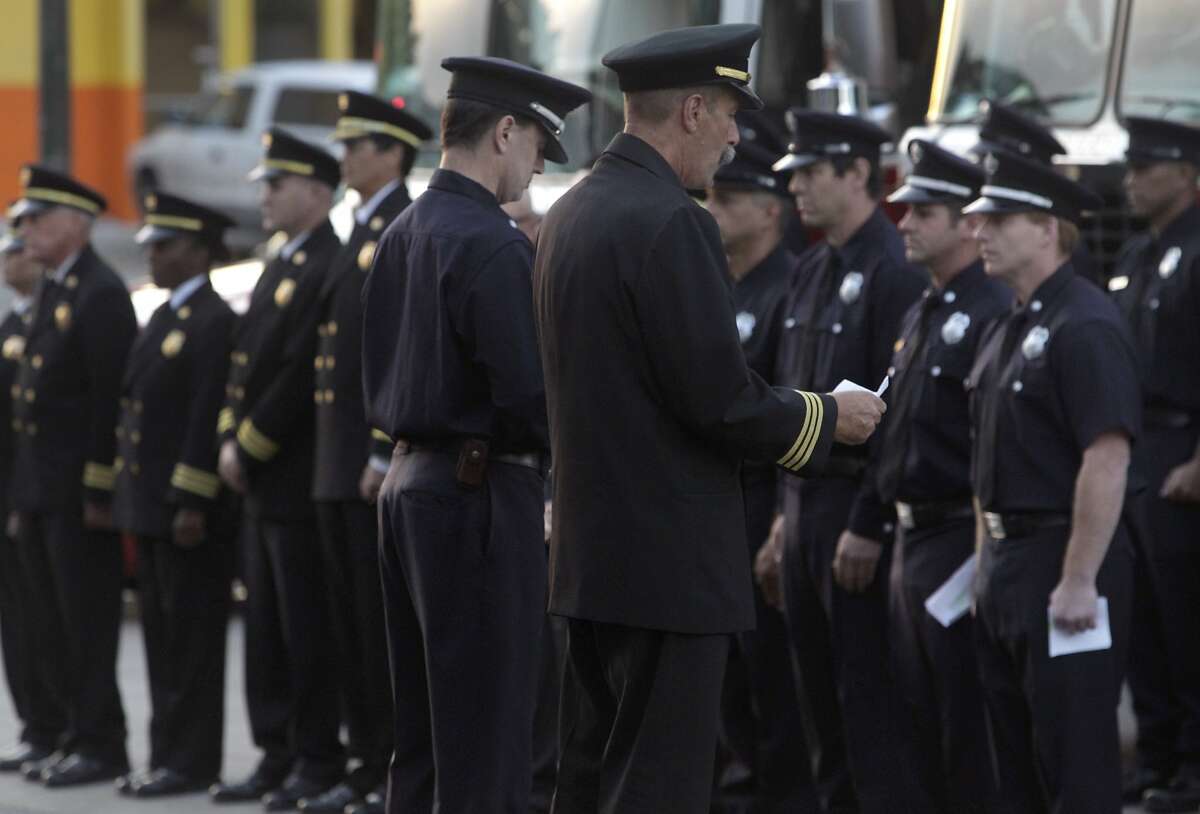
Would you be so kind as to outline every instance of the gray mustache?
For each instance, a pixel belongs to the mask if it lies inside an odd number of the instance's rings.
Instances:
[[[735,157],[735,147],[727,145],[721,155],[720,166],[724,167],[732,162]]]

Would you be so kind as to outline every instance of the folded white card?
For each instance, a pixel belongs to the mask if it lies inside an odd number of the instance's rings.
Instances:
[[[926,599],[924,604],[926,611],[945,627],[949,627],[969,611],[972,599],[972,586],[976,572],[977,558],[973,553],[943,584]]]
[[[881,397],[888,387],[890,383],[890,376],[885,376],[878,389],[873,391],[863,386],[846,379],[844,379],[834,388],[833,393],[844,392],[853,392],[857,391],[866,392],[873,392],[876,396]]]
[[[1055,626],[1048,609],[1049,637],[1049,657],[1054,657],[1077,653],[1108,649],[1112,647],[1112,642],[1107,599],[1103,597],[1098,597],[1096,627],[1079,633],[1068,633]]]

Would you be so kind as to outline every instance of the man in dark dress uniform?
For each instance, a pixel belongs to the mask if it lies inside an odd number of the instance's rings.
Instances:
[[[939,620],[924,608],[926,600],[975,554],[975,531],[970,479],[969,407],[965,385],[981,336],[990,322],[1010,308],[1013,294],[1004,284],[985,275],[969,218],[960,215],[962,207],[977,196],[985,175],[979,167],[932,144],[916,140],[908,146],[913,168],[904,185],[887,200],[909,206],[899,225],[908,261],[925,266],[933,284],[905,315],[892,359],[889,411],[874,467],[876,496],[881,504],[895,504],[898,518],[890,588],[891,646],[897,681],[905,701],[915,767],[915,810],[927,814],[968,814],[986,811],[995,794],[971,620],[964,605],[958,618]]]
[[[48,686],[40,681],[35,671],[35,648],[40,645],[33,637],[29,588],[23,576],[17,542],[5,532],[0,537],[0,638],[5,672],[13,708],[21,725],[16,746],[0,756],[0,771],[17,771],[23,763],[44,759],[51,754],[66,727],[66,712]],[[0,324],[0,393],[11,391],[14,386],[33,313],[33,300],[43,267],[28,255],[21,240],[12,233],[0,238],[0,261],[3,265],[4,282],[15,294],[11,309]],[[0,517],[8,517],[9,496],[12,485],[15,433],[12,429],[12,399],[5,398],[0,402]]]
[[[364,380],[370,423],[397,442],[380,500],[381,560],[393,687],[395,748],[389,773],[387,811],[397,814],[462,811],[525,814],[529,811],[534,697],[546,586],[542,527],[547,438],[544,392],[532,311],[530,242],[499,206],[518,199],[547,159],[561,163],[567,159],[559,140],[568,113],[591,98],[587,91],[505,59],[449,58],[441,65],[453,73],[442,123],[442,158],[426,192],[385,231],[364,290]]]
[[[1134,468],[1147,484],[1134,503],[1156,596],[1136,595],[1137,604],[1156,597],[1165,633],[1166,670],[1175,703],[1146,738],[1139,729],[1139,771],[1128,788],[1130,795],[1150,787],[1144,808],[1154,812],[1196,811],[1200,806],[1200,653],[1196,649],[1200,628],[1200,548],[1196,547],[1200,520],[1200,384],[1195,364],[1200,354],[1200,212],[1196,202],[1196,185],[1200,156],[1200,130],[1177,122],[1131,117],[1126,122],[1130,134],[1125,185],[1132,213],[1149,221],[1149,231],[1132,239],[1121,253],[1110,288],[1133,333],[1143,385],[1144,434],[1135,451]],[[1133,676],[1140,646],[1135,645],[1130,661]],[[1145,635],[1135,616],[1136,641]]]
[[[235,316],[207,280],[210,266],[226,255],[222,235],[233,222],[222,214],[174,196],[153,193],[144,199],[144,223],[135,240],[147,249],[152,280],[170,293],[133,345],[123,379],[116,435],[118,448],[114,517],[117,527],[136,539],[138,575],[152,710],[149,769],[124,776],[116,783],[119,791],[142,799],[203,790],[217,777],[221,766],[226,632],[234,549],[228,508],[216,470],[217,448],[213,428],[223,402]]]
[[[366,797],[372,793],[371,809],[382,811],[384,782],[392,748],[391,693],[379,565],[378,528],[374,503],[391,458],[391,444],[385,439],[373,438],[366,419],[362,385],[362,288],[383,230],[411,201],[404,183],[421,144],[433,135],[425,124],[385,100],[348,90],[339,97],[340,117],[333,137],[346,145],[341,167],[344,184],[358,193],[362,202],[354,214],[355,228],[337,256],[321,288],[314,390],[316,438],[313,493],[321,535],[325,579],[330,598],[338,646],[338,674],[352,768],[343,781],[320,796],[303,800],[301,809],[319,814],[341,814],[348,805],[366,806]]]
[[[990,100],[983,100],[979,106],[980,116],[979,142],[970,150],[970,157],[980,161],[990,152],[1005,150],[1049,166],[1054,166],[1054,156],[1067,155],[1067,149],[1053,134],[1049,129],[1031,117],[1012,107]],[[1104,269],[1081,240],[1072,252],[1070,259],[1076,274],[1099,286],[1104,286]]]
[[[94,218],[105,208],[104,198],[73,179],[39,166],[22,170],[22,198],[9,214],[20,219],[19,233],[30,255],[51,271],[43,280],[13,390],[13,429],[16,434],[15,478],[11,495],[24,576],[30,592],[29,621],[36,645],[37,681],[51,689],[68,711],[68,729],[58,752],[43,761],[24,764],[25,775],[54,788],[111,779],[128,769],[124,716],[116,682],[115,665],[121,610],[122,553],[111,515],[115,424],[121,371],[137,327],[125,284],[91,249],[90,234]]]
[[[832,478],[785,480],[771,542],[773,557],[781,559],[783,594],[802,696],[814,730],[814,775],[824,807],[834,811],[860,806],[863,812],[904,812],[907,772],[899,768],[906,754],[900,743],[901,705],[889,666],[887,593],[894,525],[893,511],[875,498],[866,448],[835,447],[824,469]],[[775,169],[793,171],[791,187],[806,225],[823,229],[826,237],[801,256],[784,314],[777,380],[787,386],[818,391],[832,390],[844,378],[874,390],[886,376],[903,315],[920,294],[928,278],[905,261],[902,238],[878,205],[880,148],[890,137],[876,126],[854,117],[796,109],[788,113],[793,142]]]
[[[976,233],[987,273],[1014,289],[1019,307],[997,321],[981,342],[970,378],[973,440],[972,473],[980,551],[976,584],[978,660],[989,717],[989,732],[1005,811],[1119,814],[1122,805],[1117,707],[1127,651],[1132,590],[1132,551],[1122,515],[1131,443],[1140,430],[1140,397],[1134,347],[1117,309],[1098,288],[1076,276],[1068,261],[1082,209],[1098,206],[1100,199],[1049,168],[1006,152],[986,157],[987,177],[979,198],[963,212],[984,214]],[[1051,648],[1098,625],[1109,632],[1111,641],[1066,654]]]
[[[625,131],[613,139],[592,170],[551,208],[541,230],[533,277],[555,462],[550,611],[568,618],[567,694],[574,702],[562,711],[564,739],[554,812],[701,812],[709,803],[721,689],[731,635],[754,627],[755,613],[741,476],[742,459],[777,464],[794,473],[824,460],[834,439],[861,443],[873,431],[884,404],[872,394],[834,396],[772,388],[745,364],[730,290],[729,271],[716,222],[686,191],[706,188],[739,141],[736,112],[762,103],[749,87],[748,55],[761,30],[756,25],[723,25],[671,30],[609,52],[603,62],[616,72],[626,105]]]
[[[791,811],[816,804],[810,774],[801,770],[809,758],[790,662],[790,646],[782,613],[756,588],[755,595],[756,629],[736,634],[731,645],[721,704],[721,742],[734,759],[719,778],[719,790],[729,795],[749,792],[758,811]],[[796,211],[787,187],[789,176],[770,170],[784,148],[773,139],[771,129],[749,111],[739,113],[739,141],[733,161],[718,170],[706,196],[706,206],[719,227],[733,285],[735,320],[748,367],[769,383],[774,377],[783,301],[790,288],[795,260],[783,241],[784,230]],[[748,552],[751,563],[767,538],[774,514],[777,484],[774,466],[746,461],[742,470]]]
[[[246,693],[253,738],[265,754],[254,772],[243,781],[213,785],[214,801],[229,802],[262,798],[268,810],[285,810],[304,797],[316,796],[336,784],[343,774],[344,760],[338,736],[339,713],[333,633],[313,501],[314,371],[320,312],[318,296],[340,243],[327,216],[339,178],[338,162],[329,153],[275,128],[264,136],[266,155],[250,177],[263,182],[262,202],[264,227],[284,232],[288,240],[263,271],[236,332],[224,405],[217,419],[219,477],[243,497],[243,571],[249,597],[246,604]]]

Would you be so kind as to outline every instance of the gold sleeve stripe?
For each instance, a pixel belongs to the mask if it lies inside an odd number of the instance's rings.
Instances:
[[[83,485],[89,488],[109,491],[113,491],[115,484],[115,472],[113,467],[93,462],[87,462],[84,467],[83,478]]]
[[[214,474],[179,463],[174,469],[171,479],[171,486],[210,499],[215,498],[219,492],[220,484],[218,477]]]
[[[801,430],[795,442],[789,452],[778,461],[781,466],[795,472],[807,463],[815,449],[823,419],[823,404],[820,397],[812,393],[800,392],[806,403],[806,417]]]
[[[238,429],[237,438],[239,444],[249,455],[258,460],[265,462],[274,457],[279,452],[279,445],[260,432],[249,419],[244,419]]]
[[[387,443],[392,443],[392,439],[385,433],[383,431],[376,428],[372,428],[371,433],[372,438],[375,440]]]
[[[236,426],[236,424],[232,408],[226,407],[221,410],[218,417],[217,428],[217,433],[222,434],[231,430]]]

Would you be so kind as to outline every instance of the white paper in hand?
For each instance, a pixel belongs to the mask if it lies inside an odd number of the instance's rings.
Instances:
[[[926,611],[944,627],[949,627],[969,611],[972,599],[972,586],[976,572],[977,558],[973,553],[939,588],[927,598],[924,604]]]
[[[1055,626],[1048,608],[1049,640],[1049,654],[1050,658],[1077,653],[1109,649],[1112,645],[1111,631],[1109,621],[1108,603],[1106,597],[1098,597],[1096,625],[1093,629],[1073,634],[1065,632]]]
[[[890,377],[885,376],[878,389],[873,391],[863,386],[846,379],[844,379],[833,389],[832,393],[847,392],[873,392],[876,396],[881,397],[888,387],[890,383]]]

